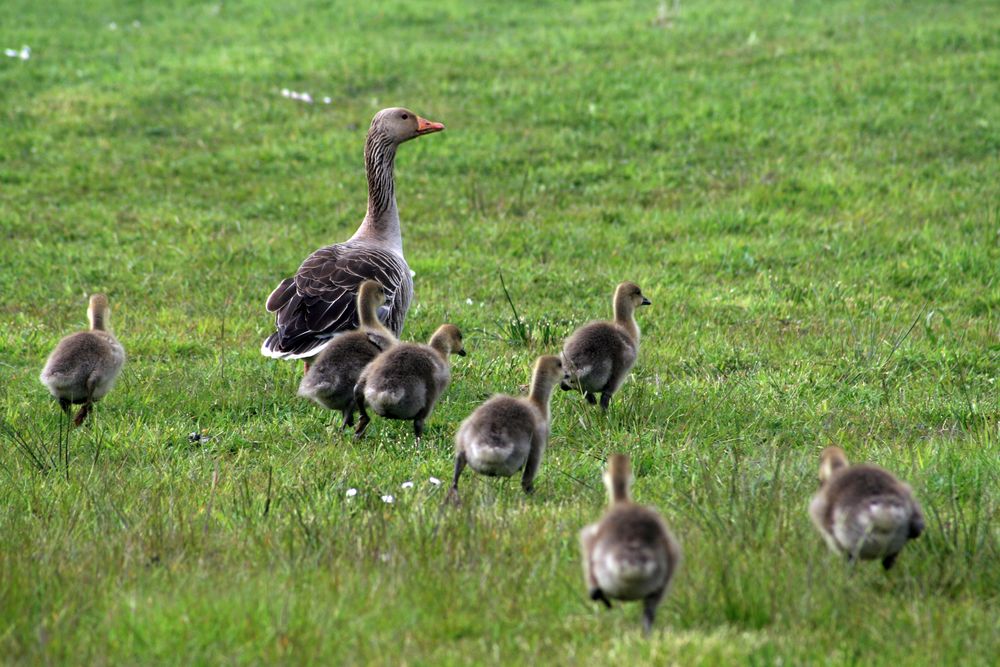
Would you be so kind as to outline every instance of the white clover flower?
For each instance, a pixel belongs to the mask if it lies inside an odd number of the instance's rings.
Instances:
[[[388,494],[386,495],[382,495],[381,498],[382,501],[387,504],[392,504],[395,500],[393,496]]]
[[[401,488],[406,489],[413,488],[414,486],[414,482],[412,481],[406,481],[401,484]]]
[[[132,23],[132,27],[135,28],[140,28],[141,26],[141,22],[138,20],[134,20]]]
[[[290,89],[284,88],[282,89],[281,90],[281,95],[286,98],[290,97],[291,93]]]
[[[31,53],[31,48],[25,45],[22,48],[18,55],[21,60],[29,60]]]
[[[466,300],[466,304],[469,305],[474,305],[474,301],[470,298],[467,298]]]
[[[323,103],[326,104],[331,104],[332,102],[332,98],[327,96],[325,97],[323,97]]]
[[[4,52],[6,56],[11,57],[16,57],[19,55],[17,50],[8,48]]]
[[[301,100],[307,103],[313,103],[313,99],[309,93],[302,93],[300,97]]]
[[[432,484],[436,486],[438,486],[442,484],[441,480],[437,478],[432,476],[433,477],[430,477],[428,481]]]
[[[346,491],[346,497],[350,498],[356,496],[358,492],[359,491],[355,488],[351,488]]]
[[[118,26],[116,22],[113,21],[108,24],[108,29],[114,31],[112,30],[117,30]]]

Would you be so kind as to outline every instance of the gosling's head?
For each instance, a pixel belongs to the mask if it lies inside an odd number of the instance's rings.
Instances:
[[[836,471],[848,466],[848,460],[844,451],[840,447],[832,446],[826,448],[821,452],[819,474],[819,480],[821,485],[825,484],[833,475]]]
[[[98,330],[103,330],[107,327],[110,314],[109,304],[107,296],[102,293],[97,293],[90,297],[88,309],[88,317],[91,329]]]
[[[546,384],[552,386],[564,380],[568,380],[568,375],[564,370],[562,361],[559,356],[549,355],[544,355],[537,358],[534,367],[533,375],[536,379],[545,381]]]
[[[619,501],[626,501],[630,496],[630,490],[634,479],[628,455],[614,454],[609,457],[607,467],[603,475],[604,482],[612,502]]]
[[[634,311],[637,307],[651,305],[651,301],[643,295],[641,288],[633,282],[625,281],[618,285],[615,292],[615,302],[626,304]]]
[[[441,352],[446,356],[449,354],[455,354],[459,356],[466,356],[466,352],[464,348],[462,332],[455,325],[451,324],[443,324],[434,333],[430,341],[430,345]]]
[[[386,137],[395,143],[400,144],[420,136],[441,131],[445,129],[443,124],[426,120],[406,108],[397,107],[384,109],[374,115],[371,126],[371,133]]]
[[[361,283],[358,293],[358,300],[359,310],[366,312],[373,312],[377,310],[386,303],[386,295],[384,289],[380,283],[374,280],[367,280]]]

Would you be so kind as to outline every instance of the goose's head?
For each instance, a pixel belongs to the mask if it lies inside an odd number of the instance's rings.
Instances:
[[[633,310],[641,306],[646,306],[651,305],[651,301],[643,295],[641,288],[634,283],[627,281],[618,285],[616,289],[615,298],[616,303],[626,302]]]
[[[431,339],[430,346],[440,351],[445,355],[454,354],[465,357],[466,353],[464,346],[462,332],[454,324],[444,324],[437,329]]]
[[[848,466],[848,460],[844,451],[840,447],[832,446],[824,449],[821,453],[820,459],[819,480],[821,485],[825,484],[833,475],[838,470]]]
[[[419,116],[408,109],[399,107],[383,109],[374,115],[370,131],[376,131],[393,140],[397,145],[420,136],[441,131],[445,129],[443,124],[427,120]]]

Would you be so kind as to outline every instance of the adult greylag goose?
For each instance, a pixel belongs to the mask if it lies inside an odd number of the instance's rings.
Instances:
[[[681,548],[657,511],[635,504],[630,500],[630,488],[633,481],[630,462],[626,455],[617,454],[610,457],[604,479],[610,501],[610,508],[599,522],[587,526],[580,534],[583,568],[584,575],[590,598],[611,607],[610,599],[631,600],[644,600],[643,629],[648,633],[652,626],[658,605],[664,596],[681,561]]]
[[[623,282],[617,286],[613,299],[614,321],[591,321],[576,330],[565,341],[562,353],[563,359],[571,378],[561,384],[563,390],[582,390],[588,402],[592,404],[596,402],[595,394],[601,393],[600,405],[606,410],[613,394],[623,383],[638,356],[640,337],[640,331],[633,315],[637,307],[650,305],[650,301],[643,295],[639,286],[631,282]]]
[[[83,404],[74,419],[74,425],[81,425],[91,410],[93,404],[107,394],[115,384],[125,361],[125,350],[113,334],[107,330],[110,314],[107,296],[103,294],[93,294],[89,300],[88,315],[91,330],[72,334],[63,338],[49,356],[40,376],[41,381],[58,401],[63,411],[68,415],[72,404]]]
[[[388,301],[379,317],[396,337],[400,336],[413,293],[412,275],[403,254],[400,224],[394,188],[394,159],[399,145],[414,138],[443,130],[443,124],[426,120],[404,108],[389,108],[378,112],[373,118],[365,143],[365,164],[368,187],[367,212],[359,228],[348,241],[324,247],[312,253],[301,265],[295,275],[282,281],[270,294],[266,303],[267,311],[275,313],[276,330],[262,343],[261,354],[274,358],[311,360],[339,333],[355,329],[360,325],[355,298],[360,284],[369,279],[377,281],[385,290]]]
[[[844,555],[850,561],[857,559],[880,559],[885,570],[890,569],[906,542],[921,536],[925,525],[921,509],[909,486],[881,467],[870,464],[849,465],[845,453],[838,447],[828,447],[822,451],[819,476],[821,487],[810,503],[809,512],[812,520],[831,550]]]
[[[363,436],[370,421],[366,406],[387,419],[412,420],[417,441],[422,437],[425,419],[429,416],[438,398],[450,383],[449,354],[466,355],[460,330],[453,324],[443,324],[435,332],[427,345],[412,343],[398,343],[372,361],[363,371],[355,387],[355,400],[361,416],[355,432],[357,437]]]
[[[374,359],[397,342],[396,337],[378,320],[377,311],[386,301],[384,290],[375,280],[367,280],[361,284],[358,292],[357,305],[360,321],[360,329],[335,337],[317,357],[301,381],[298,394],[314,401],[323,408],[342,412],[345,427],[353,426],[353,416],[356,409],[354,388],[364,368]]]
[[[521,486],[526,493],[532,492],[534,480],[546,446],[550,430],[550,399],[554,387],[566,377],[561,360],[555,356],[540,356],[535,363],[529,395],[525,397],[498,395],[491,398],[476,409],[460,426],[455,437],[456,455],[453,479],[448,498],[458,504],[458,480],[466,464],[478,473],[488,476],[510,477],[523,468]]]

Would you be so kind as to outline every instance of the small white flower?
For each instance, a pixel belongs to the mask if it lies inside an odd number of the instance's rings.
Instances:
[[[401,484],[401,488],[406,489],[413,488],[414,486],[414,482],[410,481],[406,481]]]
[[[325,97],[323,97],[323,103],[326,104],[331,104],[332,102],[332,98],[327,96]]]
[[[291,93],[290,89],[284,88],[281,91],[281,95],[286,98],[290,97]]]
[[[414,272],[416,271],[410,270],[410,274],[411,278],[415,277],[416,273]]]
[[[20,54],[14,49],[7,48],[4,52],[6,56],[11,57],[16,57]]]
[[[429,478],[429,482],[434,485],[437,486],[441,485],[441,480],[433,476]]]
[[[388,495],[383,495],[382,494],[381,499],[384,503],[391,504],[394,502],[394,497],[391,495],[386,494]]]
[[[311,103],[314,101],[309,93],[302,93],[300,97],[301,100],[307,103]]]
[[[353,497],[357,495],[358,491],[356,488],[351,488],[346,491],[346,496],[349,498]]]
[[[138,20],[134,20],[132,23],[132,27],[135,28],[140,28],[141,26],[141,22]]]
[[[290,98],[294,100],[296,100],[300,99],[299,93],[295,91],[291,91],[290,94]]]
[[[466,300],[466,304],[469,305],[474,305],[474,301],[470,298],[467,298]]]
[[[108,24],[108,29],[114,31],[112,30],[117,30],[118,27],[116,22],[113,21]]]
[[[18,54],[21,60],[29,60],[31,53],[31,49],[27,46],[23,46],[19,54]]]

